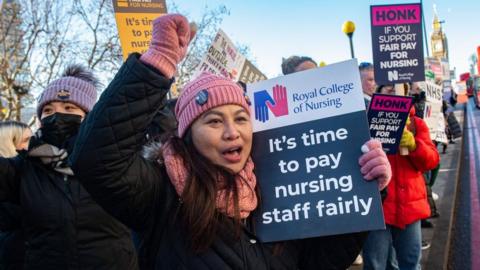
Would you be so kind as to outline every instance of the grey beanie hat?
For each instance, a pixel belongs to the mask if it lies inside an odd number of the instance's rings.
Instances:
[[[69,65],[60,79],[58,79],[51,82],[42,93],[38,99],[37,112],[37,116],[40,118],[43,107],[47,104],[55,101],[72,103],[78,106],[87,113],[93,108],[97,98],[97,86],[99,86],[99,82],[92,72],[79,65]]]

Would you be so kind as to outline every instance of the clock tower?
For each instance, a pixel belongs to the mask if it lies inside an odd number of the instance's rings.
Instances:
[[[439,59],[443,58],[448,60],[448,45],[446,36],[443,31],[441,23],[443,23],[443,21],[439,21],[437,13],[435,9],[434,15],[433,26],[433,32],[431,36],[431,40],[432,56]]]

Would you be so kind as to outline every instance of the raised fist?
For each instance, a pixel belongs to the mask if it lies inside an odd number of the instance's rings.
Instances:
[[[158,69],[165,77],[169,78],[173,77],[177,65],[185,56],[190,42],[195,35],[196,27],[190,27],[188,21],[184,16],[177,14],[168,14],[156,18],[153,22],[153,26],[152,37],[149,48],[146,53],[141,56],[141,61],[150,65]]]

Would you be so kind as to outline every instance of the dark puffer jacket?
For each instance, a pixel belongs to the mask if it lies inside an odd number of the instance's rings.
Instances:
[[[22,227],[21,210],[17,204],[5,203],[0,203],[0,270],[18,270],[23,269],[24,261],[25,247]]]
[[[0,201],[9,201],[20,205],[23,220],[22,224],[25,241],[25,269],[72,270],[103,269],[107,270],[116,269],[132,270],[138,268],[136,256],[131,238],[130,230],[107,213],[97,204],[75,178],[61,174],[46,166],[39,159],[20,155],[14,158],[0,158]]]
[[[153,161],[144,159],[139,153],[144,140],[144,133],[157,110],[166,105],[165,97],[172,82],[156,71],[140,62],[139,55],[131,55],[115,77],[85,121],[80,131],[76,147],[71,157],[72,167],[80,180],[97,202],[114,216],[140,233],[142,240],[140,265],[142,269],[298,269],[346,269],[358,254],[366,234],[351,234],[284,242],[281,255],[273,256],[272,245],[261,243],[246,225],[237,241],[233,235],[234,231],[228,224],[223,224],[218,231],[218,237],[206,252],[195,254],[189,250],[187,237],[182,225],[175,217],[179,208],[179,199],[164,168]]]

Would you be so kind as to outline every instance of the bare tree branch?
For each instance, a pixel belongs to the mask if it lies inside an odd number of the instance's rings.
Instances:
[[[123,61],[121,49],[111,0],[69,0],[55,1],[33,0],[12,0],[4,4],[0,21],[0,120],[7,119],[20,119],[23,108],[33,102],[33,97],[41,92],[52,80],[56,79],[67,64],[74,63],[83,64],[98,74],[104,84],[113,78]],[[224,17],[229,15],[229,10],[223,5],[212,9],[205,7],[203,14],[197,22],[198,29],[196,37],[192,42],[184,60],[178,67],[180,89],[186,81],[190,80],[216,33]],[[178,11],[178,7],[173,2],[169,8],[171,12]]]

